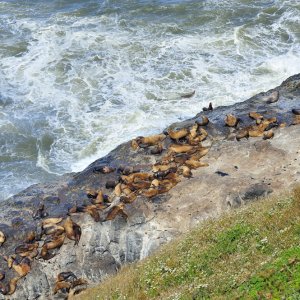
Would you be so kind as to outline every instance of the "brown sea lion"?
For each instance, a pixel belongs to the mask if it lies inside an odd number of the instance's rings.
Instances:
[[[300,115],[295,115],[291,124],[292,125],[299,125],[300,123]]]
[[[97,197],[98,193],[96,190],[91,189],[87,189],[86,192],[87,197],[93,199],[95,199]]]
[[[207,163],[202,162],[195,160],[187,160],[185,163],[188,167],[192,169],[196,169],[200,167],[206,167],[210,165]]]
[[[131,142],[131,147],[134,151],[138,149],[139,148],[139,144],[138,143],[134,138]]]
[[[97,192],[97,194],[96,198],[92,198],[92,201],[90,201],[94,204],[100,204],[104,202],[104,195],[101,189]]]
[[[4,278],[5,280],[5,272],[2,270],[0,270],[0,280],[1,282]]]
[[[60,223],[63,219],[62,217],[54,217],[52,218],[48,218],[42,221],[42,226],[49,224],[56,224]]]
[[[51,236],[50,235],[48,239],[46,239],[42,247],[41,253],[40,253],[42,258],[46,260],[50,258],[48,254],[48,250],[59,248],[63,245],[65,237],[65,234],[60,234],[62,235],[54,236],[56,235]]]
[[[27,275],[31,269],[31,260],[29,258],[25,257],[21,259],[20,260],[20,261],[15,260],[12,266],[13,269],[17,272],[20,277],[23,277]]]
[[[159,135],[154,135],[146,137],[138,137],[135,139],[138,144],[138,145],[143,144],[150,145],[154,146],[155,145],[159,142],[161,142],[167,137],[163,134],[157,134]]]
[[[187,128],[182,128],[182,129],[175,131],[174,131],[170,129],[168,131],[168,135],[169,135],[171,139],[179,141],[178,140],[185,137],[189,134],[189,132]]]
[[[53,292],[54,296],[59,290],[64,290],[64,292],[68,293],[72,285],[70,282],[62,281],[58,281],[60,282],[56,282],[55,285]]]
[[[71,240],[73,240],[75,241],[75,245],[78,245],[81,235],[81,227],[70,218],[72,217],[67,217],[63,225],[64,229],[65,229],[66,237]]]
[[[73,272],[69,271],[65,272],[62,272],[57,275],[57,277],[56,282],[65,281],[71,282],[77,279],[77,277]]]
[[[42,229],[44,234],[46,235],[50,235],[55,233],[60,234],[62,234],[64,231],[64,227],[54,224],[48,224],[44,225]]]
[[[171,144],[169,148],[169,152],[182,153],[187,152],[193,149],[193,146],[189,145],[183,145]]]
[[[207,116],[203,115],[201,116],[202,120],[201,122],[197,120],[194,122],[199,126],[206,126],[209,122],[209,120]]]
[[[121,189],[122,184],[120,183],[118,183],[115,187],[114,192],[117,197],[120,197],[122,193],[122,187]]]
[[[137,196],[136,192],[132,192],[126,196],[121,196],[120,198],[120,202],[122,202],[126,204],[128,203],[132,203],[137,197]]]
[[[162,153],[164,149],[163,150],[163,146],[161,142],[158,143],[158,144],[154,146],[154,148],[150,150],[150,154],[154,155],[158,155]]]
[[[108,174],[114,172],[116,169],[112,167],[105,165],[103,166],[97,166],[93,168],[93,172],[96,173]]]
[[[37,241],[36,243],[32,244],[22,244],[16,247],[15,250],[15,254],[19,254],[27,252],[33,251],[33,250],[38,248],[39,244]]]
[[[106,221],[115,219],[118,214],[119,214],[125,218],[126,220],[128,217],[128,216],[124,211],[125,203],[121,203],[111,208],[108,213],[105,220],[107,220]]]
[[[16,277],[12,278],[9,282],[9,290],[7,294],[8,295],[12,295],[15,291],[17,286],[17,282],[22,278],[20,277]]]
[[[226,126],[231,127],[236,127],[239,121],[239,119],[233,115],[232,114],[228,114],[227,116],[226,114],[225,122]]]
[[[183,175],[183,177],[187,178],[191,178],[192,177],[192,173],[190,168],[187,166],[181,166],[179,169],[179,173]]]
[[[27,243],[30,243],[34,241],[35,240],[37,235],[35,231],[30,231],[27,235],[25,239],[26,244]]]
[[[152,174],[146,173],[132,173],[134,174],[126,175],[128,176],[124,175],[121,176],[121,180],[125,183],[131,183],[137,180],[150,180],[152,178]]]
[[[256,112],[249,112],[249,117],[255,120],[260,120],[264,118],[263,115],[260,114]]]
[[[267,104],[271,104],[277,102],[279,99],[279,92],[277,91],[272,92],[269,96],[264,97],[264,101],[265,100]]]
[[[6,236],[1,230],[0,233],[0,246],[2,246],[2,245],[6,240]]]
[[[263,136],[263,130],[262,130],[256,126],[254,126],[250,128],[248,132],[250,138],[251,137],[259,137]]]
[[[244,129],[240,129],[237,133],[236,136],[236,140],[239,141],[243,138],[248,138],[249,136],[249,128],[242,128]]]
[[[100,217],[97,206],[95,205],[88,205],[86,206],[77,206],[76,208],[76,212],[82,212],[87,213],[93,218],[95,222],[99,222],[100,221]]]
[[[274,136],[274,132],[271,130],[264,132],[263,137],[264,140],[273,138]]]

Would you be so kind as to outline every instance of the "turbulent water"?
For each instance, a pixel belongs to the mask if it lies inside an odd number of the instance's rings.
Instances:
[[[158,132],[172,122],[193,116],[211,101],[215,106],[231,104],[245,99],[256,93],[273,87],[289,76],[300,72],[300,2],[296,0],[283,1],[251,0],[191,0],[173,1],[161,0],[87,1],[55,0],[10,0],[0,2],[0,200],[34,183],[51,180],[63,173],[82,170],[89,163],[107,153],[119,144],[133,137]],[[179,94],[196,90],[195,97],[188,99],[181,98]]]

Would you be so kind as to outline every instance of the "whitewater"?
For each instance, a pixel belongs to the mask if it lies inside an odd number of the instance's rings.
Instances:
[[[300,72],[300,2],[295,0],[253,1],[218,1],[214,0],[200,1],[133,1],[48,1],[0,0],[0,201],[35,183],[50,181],[65,173],[83,170],[91,162],[109,152],[119,144],[139,135],[147,135],[159,132],[171,123],[194,116],[211,102],[216,106],[232,104],[246,99],[263,90],[267,90],[279,84],[289,76]],[[181,98],[180,95],[195,90],[193,98]]]

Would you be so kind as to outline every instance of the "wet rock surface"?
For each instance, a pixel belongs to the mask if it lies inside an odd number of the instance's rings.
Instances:
[[[202,116],[208,116],[210,123],[204,127],[209,135],[202,145],[210,147],[209,153],[202,159],[210,166],[193,170],[191,178],[181,178],[179,183],[168,192],[149,199],[140,195],[131,203],[127,203],[124,208],[127,218],[119,214],[112,221],[104,221],[109,207],[99,211],[100,221],[96,222],[88,213],[72,213],[72,220],[81,226],[81,237],[78,245],[74,245],[74,241],[66,238],[62,246],[52,251],[53,257],[45,261],[39,254],[32,260],[30,273],[18,280],[16,291],[7,298],[12,299],[64,299],[67,293],[58,292],[55,296],[53,292],[57,274],[64,271],[71,271],[78,277],[84,278],[90,283],[97,283],[107,276],[116,272],[122,264],[144,258],[161,245],[170,240],[176,235],[187,230],[204,219],[217,216],[223,211],[240,206],[261,197],[287,189],[300,181],[300,125],[289,125],[294,122],[295,114],[292,109],[300,109],[300,73],[288,79],[275,89],[259,94],[244,102],[199,113],[196,117],[179,123],[172,124],[169,129],[179,129],[193,126],[197,122],[202,122]],[[17,275],[14,269],[8,269],[6,258],[15,253],[15,248],[24,242],[30,232],[39,232],[44,219],[51,217],[66,217],[72,208],[91,204],[91,200],[87,196],[87,190],[102,190],[104,194],[110,195],[113,190],[105,188],[107,181],[118,181],[120,176],[118,169],[121,165],[134,166],[145,172],[150,172],[153,164],[165,155],[167,150],[157,155],[152,155],[149,149],[143,147],[133,150],[130,142],[121,145],[104,157],[96,161],[79,173],[65,175],[58,181],[49,185],[39,184],[32,186],[0,204],[0,230],[6,235],[6,240],[0,249],[0,265],[6,276],[0,283],[2,289]],[[253,137],[236,140],[236,135],[238,131],[254,124],[254,120],[248,117],[250,111],[258,112],[266,118],[277,117],[273,138],[265,140],[260,137]],[[225,126],[225,118],[229,113],[239,118],[237,127]],[[105,175],[98,171],[100,166],[110,166],[116,170]],[[275,91],[279,92],[279,100],[270,103],[270,97]],[[168,136],[164,142],[164,149],[168,148],[173,142]],[[42,213],[35,217],[40,206],[44,205]],[[38,249],[42,248],[44,237],[39,242]]]

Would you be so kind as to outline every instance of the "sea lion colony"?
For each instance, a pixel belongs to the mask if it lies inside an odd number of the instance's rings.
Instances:
[[[49,260],[57,254],[59,249],[64,243],[66,238],[73,241],[75,246],[79,243],[81,236],[81,226],[72,220],[72,214],[88,213],[96,223],[114,220],[119,215],[127,220],[126,205],[132,203],[139,195],[150,199],[161,194],[166,193],[180,182],[182,177],[192,178],[192,170],[209,165],[201,160],[209,153],[209,148],[202,145],[209,136],[206,128],[209,123],[208,116],[202,115],[200,121],[196,121],[192,126],[177,130],[169,129],[161,134],[145,137],[137,137],[131,141],[131,147],[133,151],[145,151],[149,154],[159,157],[153,165],[151,172],[145,172],[136,166],[120,166],[116,169],[106,165],[94,168],[94,173],[109,174],[113,172],[118,173],[118,180],[107,180],[105,188],[113,191],[108,195],[104,194],[103,189],[93,190],[86,190],[85,194],[90,203],[70,208],[67,217],[52,217],[48,215],[43,204],[38,207],[36,211],[32,212],[32,217],[40,222],[37,230],[29,233],[23,243],[15,247],[14,253],[7,255],[1,254],[7,264],[0,271],[0,292],[4,295],[11,295],[15,292],[18,281],[30,272],[35,259]],[[229,114],[224,118],[224,126],[230,127],[235,139],[239,141],[244,138],[255,137],[262,137],[267,140],[274,136],[273,128],[288,126],[284,123],[278,123],[276,117],[268,118],[257,112],[249,112],[249,117],[253,120],[254,124],[243,127],[240,119],[236,116]],[[87,283],[84,279],[77,277],[70,271],[60,273],[57,277],[53,294],[60,292],[68,296],[73,295],[81,291]],[[292,109],[293,121],[290,125],[300,125],[300,109]],[[266,103],[271,104],[279,100],[279,92],[274,92],[265,99]],[[8,240],[5,232],[0,231],[0,247]],[[211,103],[209,109],[204,109],[204,111],[212,109]]]

